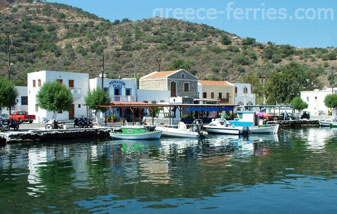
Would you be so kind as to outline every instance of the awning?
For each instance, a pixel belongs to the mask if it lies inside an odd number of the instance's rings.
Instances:
[[[234,107],[189,107],[188,110],[191,111],[202,111],[206,112],[221,111],[233,111],[234,109]]]

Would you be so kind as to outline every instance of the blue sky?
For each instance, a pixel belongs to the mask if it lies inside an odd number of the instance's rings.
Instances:
[[[317,1],[299,0],[284,0],[280,1],[270,0],[205,0],[200,1],[194,0],[172,0],[168,1],[156,0],[59,0],[48,1],[62,3],[81,8],[86,11],[93,13],[100,17],[111,20],[127,18],[134,20],[139,20],[145,18],[152,18],[155,10],[159,16],[161,11],[164,11],[163,16],[173,17],[174,15],[185,20],[197,23],[202,23],[236,34],[241,37],[250,37],[255,38],[260,42],[266,42],[270,41],[279,44],[289,44],[298,47],[337,47],[337,1],[333,0],[321,0]],[[209,16],[206,19],[206,12]]]

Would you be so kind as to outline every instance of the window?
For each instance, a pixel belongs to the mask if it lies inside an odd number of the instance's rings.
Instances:
[[[116,96],[120,96],[120,89],[119,88],[115,88],[114,91],[114,95]]]
[[[33,87],[36,87],[36,80],[33,80]]]
[[[131,88],[126,88],[126,93],[125,91],[126,96],[131,96]]]
[[[38,79],[38,87],[41,87],[42,83],[41,85],[41,79]]]
[[[219,99],[222,99],[222,93],[219,93]]]
[[[214,99],[214,92],[211,92],[211,99]]]
[[[229,103],[230,94],[228,93],[226,93],[226,98],[228,101]]]
[[[69,80],[69,88],[73,88],[74,86],[74,80]]]
[[[247,87],[244,87],[243,89],[243,93],[246,94],[248,93],[248,91]]]
[[[203,98],[207,98],[207,92],[203,92]]]
[[[238,89],[239,88],[235,87],[235,93],[237,94]]]
[[[148,101],[143,101],[144,103],[148,103]]]
[[[21,96],[21,105],[28,105],[28,97],[26,96]]]
[[[38,112],[39,111],[38,104],[36,104],[35,107],[35,112]]]
[[[309,97],[307,97],[307,102],[309,102]]]
[[[81,104],[78,104],[78,108],[81,108]]]
[[[110,88],[106,87],[104,88],[104,92],[109,93],[109,89]]]
[[[184,83],[184,92],[189,92],[189,83]]]
[[[152,101],[152,104],[156,104],[156,101]]]
[[[185,74],[182,74],[181,77],[183,80],[185,78]]]
[[[315,100],[317,100],[317,97],[315,97]]]
[[[62,84],[63,82],[63,80],[61,79],[57,79],[56,81]]]

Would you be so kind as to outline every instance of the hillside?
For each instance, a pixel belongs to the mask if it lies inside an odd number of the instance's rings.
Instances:
[[[202,25],[173,19],[163,19],[157,18],[134,21],[126,20],[111,22],[79,9],[60,4],[40,2],[32,3],[19,1],[19,3],[12,3],[7,7],[2,6],[0,22],[0,76],[7,76],[7,35],[10,34],[11,46],[11,69],[18,82],[24,82],[26,73],[38,70],[56,70],[80,72],[88,72],[92,76],[96,76],[101,69],[103,50],[105,57],[105,70],[109,77],[115,77],[142,76],[159,69],[159,63],[162,70],[169,69],[173,60],[184,59],[183,66],[200,78],[209,79],[224,79],[234,81],[239,81],[245,73],[264,73],[268,74],[276,70],[279,66],[294,62],[317,68],[320,73],[320,78],[325,81],[327,72],[337,65],[336,57],[337,49],[333,48],[326,49],[318,48],[301,49],[286,45],[280,45],[259,43],[251,38],[242,38],[206,25]]]

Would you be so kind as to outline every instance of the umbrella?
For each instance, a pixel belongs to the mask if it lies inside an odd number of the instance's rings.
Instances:
[[[264,113],[265,112],[259,112],[255,114],[258,115],[256,116],[263,117]]]

